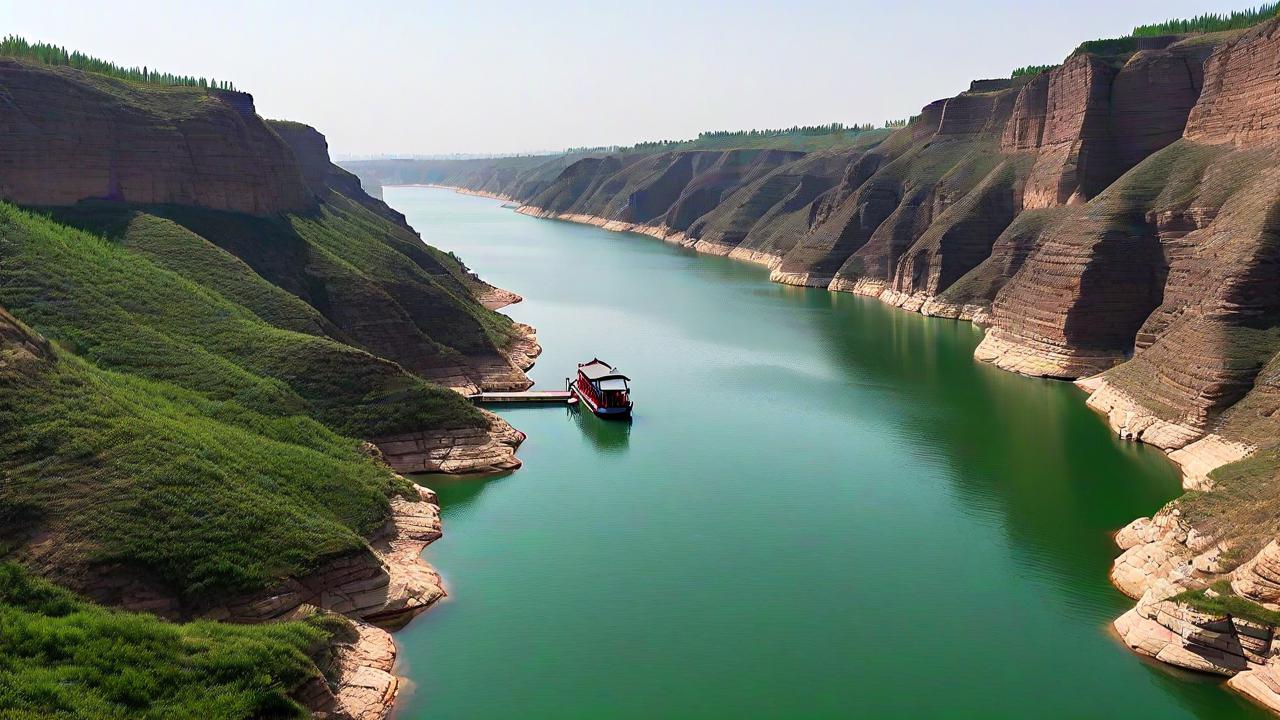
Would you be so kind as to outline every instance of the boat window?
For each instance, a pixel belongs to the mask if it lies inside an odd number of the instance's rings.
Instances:
[[[618,378],[611,379],[606,379],[600,382],[600,388],[605,391],[618,390],[626,390],[627,386],[626,381]]]

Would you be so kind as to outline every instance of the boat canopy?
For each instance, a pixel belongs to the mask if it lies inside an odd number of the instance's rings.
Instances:
[[[579,371],[589,380],[595,381],[604,380],[610,378],[617,378],[623,380],[630,380],[626,376],[617,372],[615,368],[598,359],[594,359],[591,361],[578,366]]]

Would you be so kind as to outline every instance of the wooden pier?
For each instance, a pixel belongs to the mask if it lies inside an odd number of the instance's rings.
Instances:
[[[480,404],[501,403],[505,404],[516,403],[543,403],[572,404],[576,401],[571,392],[564,390],[528,390],[516,392],[483,392],[475,394],[469,396],[473,403]]]

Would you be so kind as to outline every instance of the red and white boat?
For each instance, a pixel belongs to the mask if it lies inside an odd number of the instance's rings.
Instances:
[[[570,391],[596,415],[603,418],[627,418],[631,416],[633,404],[629,396],[628,377],[618,372],[616,368],[596,358],[586,363],[580,363],[577,368],[577,376],[568,383]]]

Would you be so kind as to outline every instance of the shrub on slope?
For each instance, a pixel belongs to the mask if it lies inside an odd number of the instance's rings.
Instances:
[[[83,589],[86,570],[117,565],[142,572],[185,601],[196,604],[263,589],[278,577],[306,575],[330,558],[361,549],[366,536],[382,525],[389,511],[388,496],[403,488],[403,481],[360,451],[357,441],[336,435],[306,417],[274,417],[248,410],[235,402],[211,400],[168,384],[101,370],[62,351],[55,359],[0,370],[0,444],[6,451],[0,462],[6,480],[0,487],[0,513],[7,536],[28,563]]]
[[[11,563],[1,563],[0,572],[0,716],[12,719],[117,717],[252,718],[306,717],[305,711],[289,697],[291,692],[321,672],[313,659],[331,639],[342,620],[319,614],[302,621],[255,626],[238,626],[209,622],[170,624],[148,615],[113,611],[95,606],[30,575]]]

